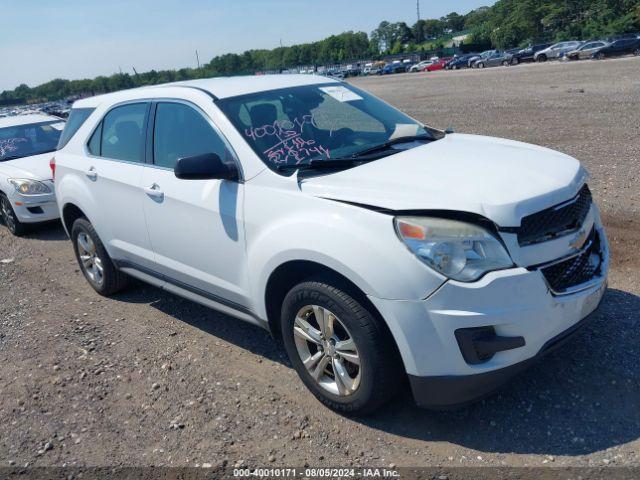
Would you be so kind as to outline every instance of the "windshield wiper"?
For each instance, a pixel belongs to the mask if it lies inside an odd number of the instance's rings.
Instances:
[[[434,139],[431,135],[425,134],[421,135],[415,135],[398,137],[378,145],[364,149],[351,155],[350,159],[351,158],[357,158],[361,157],[377,152],[386,150],[395,145],[404,143],[408,143],[414,141],[433,141]]]

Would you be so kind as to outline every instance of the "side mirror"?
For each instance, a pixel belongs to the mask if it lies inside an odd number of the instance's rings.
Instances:
[[[217,154],[211,153],[192,156],[178,159],[174,169],[175,176],[180,179],[187,180],[205,180],[212,179],[229,180],[233,181],[239,179],[239,173],[235,164],[224,163]]]

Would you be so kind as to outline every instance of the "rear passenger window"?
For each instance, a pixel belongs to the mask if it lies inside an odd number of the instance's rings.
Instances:
[[[64,147],[71,139],[89,117],[94,110],[93,108],[73,108],[70,112],[69,116],[64,129],[59,139],[57,147],[58,150]]]
[[[179,103],[158,103],[155,116],[154,135],[154,165],[173,169],[178,159],[202,154],[213,153],[217,154],[223,162],[230,162],[234,161],[223,140],[202,115],[192,107]]]
[[[104,118],[102,122],[100,149],[100,156],[112,159],[144,163],[145,123],[148,107],[147,103],[125,105],[114,108]],[[90,141],[90,150],[97,147],[92,137]]]

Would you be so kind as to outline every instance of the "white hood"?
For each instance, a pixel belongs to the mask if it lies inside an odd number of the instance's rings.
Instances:
[[[358,167],[333,174],[303,179],[301,189],[310,195],[395,210],[449,210],[475,213],[487,217],[502,227],[518,227],[522,217],[568,200],[576,194],[588,176],[577,160],[564,154],[545,148],[518,142],[488,137],[451,133],[441,140],[396,154]]]
[[[51,180],[52,174],[49,163],[55,152],[50,152],[43,154],[21,158],[4,162],[0,162],[0,172],[8,177],[38,180]]]

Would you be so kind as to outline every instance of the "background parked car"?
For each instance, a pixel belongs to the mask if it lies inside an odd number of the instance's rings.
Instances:
[[[381,73],[384,75],[389,74],[406,73],[408,68],[407,64],[397,61],[392,63],[388,64],[383,68]]]
[[[426,60],[418,63],[410,67],[409,72],[417,72],[422,71],[427,67],[433,63],[434,62],[430,60]]]
[[[567,41],[554,44],[547,48],[538,52],[534,56],[534,61],[543,62],[553,59],[559,59],[567,53],[575,50],[579,48],[584,42],[580,41]]]
[[[430,72],[444,69],[445,65],[452,59],[449,57],[445,57],[447,58],[442,58],[437,61],[432,63],[426,67],[425,66],[424,71],[426,71]]]
[[[476,60],[473,66],[475,68],[495,67],[500,65],[507,66],[511,65],[512,58],[512,54],[505,52],[496,52],[487,57]]]
[[[633,54],[640,57],[640,39],[636,38],[637,39],[628,39],[618,40],[593,52],[592,58],[603,59],[610,57],[620,56],[629,54]]]
[[[581,60],[591,58],[594,52],[606,46],[610,43],[601,39],[597,41],[593,41],[587,42],[577,49],[566,54],[565,57],[568,60]]]
[[[445,67],[446,69],[455,70],[469,67],[469,60],[473,57],[477,57],[477,54],[473,53],[472,54],[468,54],[458,57],[456,57],[449,62]]]
[[[511,63],[514,65],[525,62],[532,62],[534,59],[534,55],[538,52],[546,49],[552,45],[549,43],[545,43],[543,44],[533,45],[526,48],[520,50],[513,55]]]
[[[471,57],[468,61],[468,65],[469,67],[473,67],[476,61],[478,60],[487,58],[497,52],[497,50],[488,50],[476,55]]]

